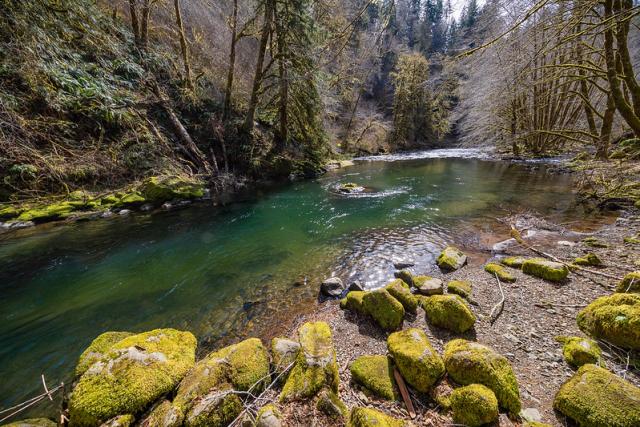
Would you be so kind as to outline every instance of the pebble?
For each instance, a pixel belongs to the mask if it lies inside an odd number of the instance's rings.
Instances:
[[[123,209],[119,211],[119,215],[124,216],[129,215],[131,212],[132,211],[127,209]]]
[[[401,270],[412,267],[416,264],[410,261],[401,261],[399,262],[394,262],[394,268],[398,270]]]

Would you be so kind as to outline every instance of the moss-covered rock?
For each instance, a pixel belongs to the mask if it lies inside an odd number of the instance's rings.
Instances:
[[[336,393],[338,392],[339,378],[338,369],[331,331],[329,325],[324,322],[310,322],[302,325],[298,331],[299,342],[301,346],[296,362],[289,375],[280,395],[280,401],[286,401],[313,397],[326,387]]]
[[[410,271],[406,270],[395,271],[394,276],[395,278],[403,280],[406,283],[410,286],[414,286],[413,277],[414,277],[412,273]]]
[[[349,422],[347,423],[347,427],[407,427],[412,424],[402,420],[396,419],[377,410],[363,407],[356,407],[351,412]]]
[[[636,294],[619,293],[609,296],[605,296],[598,298],[577,314],[577,323],[582,332],[596,339],[602,339],[621,347],[636,350],[640,350],[640,295]]]
[[[454,390],[450,397],[450,402],[454,423],[473,427],[477,427],[494,422],[498,419],[498,402],[494,392],[485,386],[478,384],[472,384]]]
[[[139,414],[157,399],[173,389],[195,363],[196,338],[190,333],[169,329],[160,329],[124,338],[113,346],[102,358],[83,373],[71,395],[69,405],[71,426],[94,426],[121,414]]]
[[[593,340],[587,338],[577,337],[570,337],[560,336],[555,338],[559,343],[563,344],[563,355],[568,364],[575,368],[578,368],[583,365],[588,364],[597,364],[600,360],[602,352],[597,343]]]
[[[457,270],[464,266],[467,261],[467,256],[461,251],[453,246],[449,246],[443,250],[437,259],[437,265],[443,270],[448,271],[452,271]]]
[[[623,242],[626,244],[635,245],[639,245],[640,243],[640,237],[634,236],[623,237]],[[1,216],[1,210],[0,212],[0,218]]]
[[[380,289],[375,291],[366,293],[363,298],[363,306],[365,311],[384,329],[388,331],[394,331],[401,328],[405,312],[403,305],[387,291],[383,289]]]
[[[439,279],[428,276],[416,276],[413,278],[417,293],[425,296],[440,295],[444,293],[443,281]]]
[[[183,425],[184,415],[180,409],[169,401],[165,399],[156,404],[146,417],[142,421],[139,425],[146,427],[178,427]]]
[[[18,217],[24,210],[24,208],[21,208],[9,205],[0,205],[0,219],[5,220],[12,219]]]
[[[279,427],[283,425],[283,417],[281,412],[273,404],[269,404],[262,407],[257,413],[254,426],[257,427]]]
[[[100,427],[129,427],[133,425],[135,421],[135,417],[130,414],[125,415],[120,415],[113,418],[102,424]]]
[[[409,289],[409,285],[404,282],[400,279],[396,279],[387,285],[385,288],[388,292],[402,304],[406,312],[412,313],[416,313],[418,305],[418,299],[413,295]]]
[[[66,218],[75,209],[69,202],[61,202],[48,205],[27,209],[20,214],[16,220],[22,222],[27,221],[32,221],[37,223],[51,221]]]
[[[142,205],[148,201],[137,191],[131,191],[121,195],[116,203],[114,203],[114,207],[136,207]]]
[[[515,257],[507,257],[500,260],[501,263],[506,266],[517,269],[520,269],[527,258],[522,257],[518,256],[513,256]]]
[[[203,197],[205,188],[203,183],[182,177],[174,176],[155,176],[144,180],[139,189],[140,194],[150,203],[160,203],[166,201],[177,199],[193,199]]]
[[[468,281],[455,280],[451,281],[447,284],[447,289],[448,293],[458,295],[464,298],[469,298],[472,294],[472,284]]]
[[[616,286],[616,292],[621,293],[640,293],[640,271],[636,271],[627,274],[620,283]]]
[[[422,330],[415,328],[411,328],[406,330],[394,333],[389,336],[387,340],[387,347],[398,369],[406,381],[417,390],[421,392],[427,392],[432,385],[444,374],[444,365],[442,360],[429,341],[427,336]]]
[[[351,364],[350,368],[352,379],[376,396],[389,400],[393,400],[397,399],[397,393],[396,386],[393,374],[394,366],[392,361],[387,356],[381,355],[375,355],[369,356],[365,355],[358,358]]]
[[[115,344],[133,334],[129,332],[114,332],[110,331],[102,334],[95,338],[86,350],[80,355],[75,371],[75,375],[78,376],[82,375],[92,364],[99,361]]]
[[[425,311],[428,322],[433,325],[442,328],[458,333],[464,333],[475,325],[476,318],[465,301],[457,295],[452,294],[446,295],[436,295],[422,299],[422,306]]]
[[[551,261],[541,258],[533,258],[525,261],[522,265],[522,271],[526,274],[541,278],[548,281],[557,282],[564,280],[567,278],[569,271],[567,267],[563,264]]]
[[[327,389],[323,389],[318,396],[316,403],[316,408],[330,417],[335,418],[343,417],[346,418],[348,415],[348,409],[344,403],[336,393],[332,391]]]
[[[19,421],[8,423],[10,424],[3,424],[3,427],[56,427],[57,423],[45,418],[34,418],[30,419],[27,419]]]
[[[554,399],[554,408],[573,420],[582,427],[636,427],[640,425],[640,389],[605,369],[590,364],[581,367],[573,377],[563,384]]]
[[[502,265],[495,263],[489,263],[484,266],[484,270],[489,273],[493,276],[497,276],[502,282],[512,283],[516,281],[516,277],[506,270]]]
[[[600,260],[598,256],[592,253],[589,253],[581,257],[577,257],[573,262],[573,264],[580,266],[600,266],[602,265],[602,261]]]
[[[587,246],[599,248],[608,248],[608,244],[592,236],[584,239],[581,241]]]
[[[367,292],[363,291],[350,291],[340,302],[340,306],[342,309],[346,309],[362,314],[366,314],[366,309],[365,311],[363,299]]]
[[[492,390],[498,399],[499,405],[513,415],[520,413],[521,406],[517,381],[512,368],[507,359],[490,348],[475,342],[459,339],[449,341],[445,347],[444,363],[450,378],[462,385],[481,384]]]
[[[284,338],[277,337],[272,339],[271,343],[272,361],[274,367],[274,371],[276,374],[280,374],[296,360],[301,345],[298,342]]]

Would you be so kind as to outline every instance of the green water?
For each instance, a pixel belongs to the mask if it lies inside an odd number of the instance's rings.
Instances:
[[[34,229],[0,237],[0,408],[12,405],[40,391],[40,373],[44,373],[51,384],[70,380],[77,357],[96,335],[108,330],[140,331],[160,327],[174,327],[193,331],[205,349],[235,339],[244,333],[273,330],[286,318],[315,304],[318,279],[336,273],[346,280],[359,279],[369,287],[381,286],[392,274],[394,260],[412,259],[423,272],[432,269],[434,256],[448,242],[473,241],[474,233],[491,218],[515,211],[532,210],[559,220],[580,219],[580,212],[574,208],[570,177],[547,174],[543,165],[534,170],[524,166],[473,159],[434,159],[364,162],[312,181],[298,182],[257,194],[253,200],[217,209],[203,204],[176,211],[139,215]],[[369,187],[371,192],[350,198],[333,192],[337,183],[351,181]],[[296,288],[291,284],[301,275],[308,276],[310,285]]]

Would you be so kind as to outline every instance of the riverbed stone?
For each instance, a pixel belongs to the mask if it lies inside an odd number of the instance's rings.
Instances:
[[[621,293],[640,293],[640,271],[636,271],[627,274],[620,283],[616,286],[616,292]]]
[[[290,365],[296,360],[301,345],[297,342],[286,338],[277,337],[272,339],[271,343],[272,363],[274,367],[274,372],[277,374],[281,374]]]
[[[99,360],[117,343],[123,339],[133,335],[133,333],[125,332],[110,331],[102,334],[95,338],[89,346],[80,356],[75,371],[75,376],[80,376],[92,365]]]
[[[442,270],[447,271],[454,271],[459,269],[464,266],[467,262],[467,257],[462,251],[457,248],[452,246],[447,246],[441,253],[437,259],[437,264]]]
[[[404,306],[405,312],[412,313],[416,313],[418,305],[418,300],[411,292],[408,284],[407,284],[400,279],[396,279],[390,283],[384,288]]]
[[[522,264],[522,271],[526,274],[530,275],[550,281],[555,282],[563,281],[567,278],[569,271],[567,267],[563,264],[541,258],[532,258],[534,259],[529,259]]]
[[[298,331],[298,337],[301,348],[298,354],[296,362],[289,375],[280,395],[280,401],[287,401],[308,398],[315,396],[325,387],[337,393],[339,382],[339,376],[331,330],[328,324],[324,322],[309,322],[302,325]]]
[[[471,282],[467,281],[457,280],[452,280],[447,285],[447,292],[451,294],[456,294],[464,298],[469,298],[472,293],[472,286]]]
[[[159,329],[126,337],[114,345],[101,359],[93,364],[83,373],[71,395],[69,405],[71,426],[97,425],[117,415],[140,413],[161,396],[172,390],[194,365],[197,341],[191,333],[168,329]]]
[[[587,246],[598,248],[608,248],[608,244],[602,241],[595,237],[591,236],[582,240],[583,243]]]
[[[388,331],[394,331],[400,328],[402,325],[405,312],[403,305],[385,289],[380,289],[375,291],[366,293],[363,298],[363,306],[365,311],[384,329]]]
[[[394,366],[393,361],[384,355],[365,355],[359,357],[351,363],[350,370],[353,381],[362,386],[372,394],[379,397],[389,400],[395,400],[397,397],[397,392],[395,380],[393,374]]]
[[[617,293],[612,295],[598,298],[577,314],[577,324],[582,332],[596,339],[601,339],[623,348],[636,350],[640,350],[640,294]]]
[[[49,419],[45,418],[30,418],[32,419],[27,419],[19,421],[12,422],[8,424],[3,424],[3,427],[56,427],[57,423]]]
[[[412,261],[398,261],[393,263],[394,267],[394,268],[398,270],[403,270],[407,268],[413,267],[416,264]]]
[[[422,306],[425,311],[426,317],[429,323],[435,326],[452,331],[456,333],[464,333],[475,325],[476,318],[464,299],[457,295],[453,294],[446,295],[436,295],[422,299]]]
[[[503,282],[512,283],[516,281],[516,277],[508,271],[501,265],[496,263],[489,263],[484,266],[484,270],[489,273],[493,276],[497,276],[499,280]]]
[[[617,427],[634,427],[640,425],[640,388],[621,378],[607,370],[591,364],[587,364],[581,367],[576,374],[561,386],[554,400],[554,408],[576,422],[579,426],[590,427],[604,426]]]
[[[473,384],[453,390],[450,397],[450,402],[454,423],[464,425],[470,427],[479,427],[483,425],[491,423],[497,420],[499,414],[498,402],[493,391],[485,386],[478,384]]]
[[[323,295],[330,297],[339,297],[344,291],[345,287],[341,279],[336,277],[331,277],[333,278],[325,279],[321,284],[321,291]]]
[[[593,340],[581,337],[571,337],[559,336],[554,339],[563,345],[563,355],[568,364],[575,368],[578,368],[583,365],[588,364],[597,364],[601,358],[602,352],[598,344]]]
[[[414,280],[414,285],[418,294],[426,296],[436,295],[440,295],[444,293],[443,282],[442,280],[428,276],[416,276],[412,279]]]
[[[413,424],[394,418],[380,411],[374,409],[362,407],[356,407],[351,412],[349,422],[346,427],[408,427]]]
[[[387,347],[399,371],[407,382],[417,390],[421,392],[427,392],[444,373],[445,370],[443,362],[440,356],[431,344],[424,331],[416,328],[412,328],[393,333],[387,338]]]
[[[591,253],[588,253],[584,255],[585,256],[575,258],[573,262],[573,264],[580,266],[600,266],[603,264],[599,257],[595,254]]]
[[[444,358],[446,370],[451,379],[462,385],[481,384],[492,390],[498,400],[499,405],[513,415],[517,415],[521,408],[518,385],[513,369],[506,358],[487,346],[474,342],[461,339],[455,339],[446,344]]]
[[[364,307],[364,296],[368,293],[363,291],[350,291],[340,302],[340,306],[342,309],[346,309],[362,314],[366,314],[366,311]]]
[[[394,272],[394,277],[402,280],[410,286],[414,286],[413,275],[410,271],[406,270],[402,270]]]
[[[262,407],[257,413],[254,426],[257,427],[281,427],[283,424],[283,417],[281,412],[277,408],[274,404],[269,404]]]
[[[520,269],[527,258],[519,256],[512,256],[514,257],[509,257],[503,258],[499,261],[504,265],[512,268],[519,269]]]

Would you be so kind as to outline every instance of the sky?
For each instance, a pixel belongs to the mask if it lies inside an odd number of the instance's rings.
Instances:
[[[461,14],[463,8],[467,0],[451,0],[452,7],[454,11],[454,16],[458,21]],[[478,3],[481,6],[484,2],[483,0],[479,0]]]

